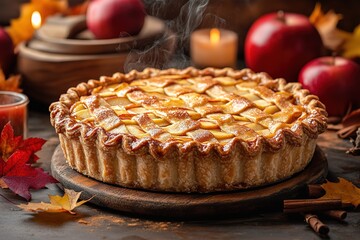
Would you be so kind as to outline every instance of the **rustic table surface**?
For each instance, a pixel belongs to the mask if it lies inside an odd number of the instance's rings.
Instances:
[[[34,214],[22,211],[15,205],[25,202],[9,191],[0,189],[0,239],[89,239],[114,239],[133,240],[156,239],[284,239],[321,239],[307,225],[299,215],[287,215],[278,210],[252,214],[244,216],[234,216],[224,219],[202,220],[172,221],[161,219],[146,219],[89,204],[76,208],[77,215],[73,215],[66,213],[46,213]],[[320,136],[318,144],[326,154],[329,166],[328,178],[343,177],[360,186],[360,157],[350,156],[344,152],[352,146],[349,141],[337,139],[335,132],[329,131]],[[41,108],[32,105],[29,116],[29,137],[40,137],[48,140],[39,154],[41,167],[50,172],[50,162],[54,149],[59,143],[55,132],[49,122],[49,115],[45,106]],[[330,228],[329,239],[360,239],[360,211],[357,212],[349,212],[345,222],[328,219],[322,219]],[[32,202],[38,202],[43,201],[48,203],[48,194],[59,195],[64,194],[56,184],[50,184],[47,189],[32,191]]]

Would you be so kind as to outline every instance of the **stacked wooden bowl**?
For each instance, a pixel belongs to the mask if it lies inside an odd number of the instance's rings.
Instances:
[[[141,68],[161,65],[161,63],[150,62],[146,63],[146,59],[152,59],[152,56],[144,56],[152,53],[157,48],[167,49],[162,51],[163,55],[156,61],[167,61],[173,51],[176,39],[161,20],[147,15],[142,31],[138,35],[113,39],[108,39],[100,40],[94,39],[90,32],[86,28],[85,16],[74,16],[70,17],[56,16],[48,19],[46,23],[37,31],[33,39],[21,45],[19,49],[18,68],[23,77],[23,85],[25,92],[30,98],[42,103],[47,104],[58,100],[60,95],[65,92],[68,88],[90,79],[97,79],[103,75],[111,75],[116,72],[124,72],[124,67],[130,70],[128,66],[141,70]],[[142,62],[137,62],[141,56]]]

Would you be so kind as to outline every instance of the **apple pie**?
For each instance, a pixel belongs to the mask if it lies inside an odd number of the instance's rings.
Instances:
[[[110,77],[103,76],[98,80],[90,80],[70,89],[50,106],[51,122],[59,136],[61,146],[68,163],[72,168],[85,175],[101,181],[126,187],[160,191],[187,192],[204,192],[225,191],[255,187],[273,183],[287,178],[304,169],[311,160],[314,152],[318,135],[326,130],[327,114],[324,106],[315,95],[311,95],[308,90],[303,89],[299,83],[288,83],[283,79],[272,79],[265,73],[255,73],[248,69],[236,70],[230,68],[218,69],[209,68],[200,70],[191,67],[183,70],[175,69],[160,70],[149,68],[141,72],[133,71],[127,74],[117,73]]]

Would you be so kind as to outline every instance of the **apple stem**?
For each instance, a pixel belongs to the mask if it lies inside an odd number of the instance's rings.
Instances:
[[[283,21],[281,22],[285,22],[285,15],[284,11],[280,10],[277,12],[277,16],[278,20]]]

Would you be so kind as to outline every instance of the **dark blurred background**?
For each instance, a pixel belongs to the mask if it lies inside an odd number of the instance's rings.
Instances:
[[[172,20],[176,19],[182,10],[182,18],[190,17],[185,14],[190,9],[191,14],[197,14],[196,8],[202,4],[206,4],[205,11],[202,16],[195,16],[201,18],[199,28],[206,27],[221,27],[232,30],[238,33],[239,37],[239,53],[241,54],[246,33],[252,23],[260,16],[266,13],[281,10],[288,12],[292,12],[301,13],[309,16],[317,2],[321,3],[323,10],[327,11],[333,9],[336,13],[343,14],[343,19],[338,23],[339,28],[349,31],[352,31],[360,22],[360,0],[270,0],[189,0],[143,0],[148,14],[156,16],[165,20]],[[9,24],[10,19],[18,17],[21,4],[30,0],[0,0],[0,24],[4,26]],[[83,2],[83,0],[69,0],[70,5],[74,5]]]

